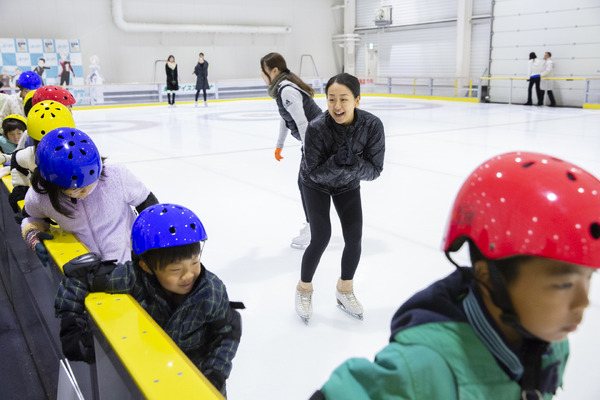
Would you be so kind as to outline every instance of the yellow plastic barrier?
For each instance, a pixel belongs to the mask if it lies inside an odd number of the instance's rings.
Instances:
[[[212,385],[164,331],[140,305],[130,295],[113,295],[105,293],[91,293],[85,300],[86,309],[145,398],[152,399],[179,398],[178,399],[196,398],[212,400],[224,398]],[[59,228],[52,227],[49,232],[54,235],[54,239],[44,241],[45,247],[62,273],[65,264],[72,259],[90,250],[72,234],[66,233]],[[13,188],[10,175],[2,177],[2,181],[10,193]],[[23,208],[24,200],[18,203]]]
[[[91,293],[86,299],[86,308],[146,399],[166,399],[170,398],[185,399],[223,399],[220,394],[170,338],[130,295],[113,295],[105,293]]]

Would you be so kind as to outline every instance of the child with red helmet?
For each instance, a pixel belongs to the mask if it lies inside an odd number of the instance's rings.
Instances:
[[[360,399],[383,398],[416,399],[551,399],[560,385],[569,353],[567,337],[581,323],[584,311],[589,304],[588,296],[591,276],[600,265],[600,180],[573,164],[545,155],[523,151],[498,155],[480,165],[464,183],[457,196],[449,218],[443,243],[443,251],[457,268],[455,272],[413,296],[398,310],[392,320],[390,344],[377,355],[373,364],[365,359],[350,359],[336,369],[330,379],[311,399]],[[460,267],[452,260],[451,253],[459,250],[464,243],[468,243],[473,267]]]
[[[64,266],[65,276],[62,281],[55,302],[56,317],[61,318],[61,340],[63,352],[67,359],[94,362],[94,347],[84,308],[85,298],[90,291],[131,294],[173,340],[207,378],[222,394],[226,394],[226,381],[232,369],[232,361],[237,351],[241,335],[241,316],[234,308],[243,308],[243,304],[229,302],[227,291],[223,282],[199,261],[207,236],[201,220],[190,210],[177,204],[155,204],[139,214],[131,230],[133,261],[116,265],[92,253],[77,257]]]

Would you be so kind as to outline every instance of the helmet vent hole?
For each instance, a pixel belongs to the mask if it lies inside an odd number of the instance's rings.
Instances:
[[[55,151],[58,151],[62,149],[64,147],[60,146],[58,147],[57,148],[56,146]]]
[[[45,130],[41,130],[41,135],[45,135],[46,133],[46,131]]]
[[[529,162],[522,165],[523,168],[528,168],[535,164],[535,162]]]
[[[89,175],[94,175],[94,170],[90,170]]]
[[[171,227],[170,226],[169,231],[171,234],[175,234],[176,233],[176,229],[175,227]]]
[[[53,113],[50,113],[53,119],[54,118],[57,116]]]
[[[598,222],[593,222],[590,226],[590,232],[591,236],[595,239],[600,239],[600,224],[596,223]]]
[[[567,178],[572,181],[576,181],[576,178],[571,172],[567,172]]]
[[[79,149],[80,153],[84,156],[86,155],[86,153],[83,149]]]
[[[77,180],[77,175],[72,175],[72,180],[75,181]]]
[[[161,210],[161,215],[165,214],[167,211],[166,207],[165,209],[164,207],[162,211]]]
[[[193,223],[191,224],[190,225],[191,229],[195,230],[196,229],[196,225]]]
[[[87,140],[81,140],[80,143],[88,143]]]
[[[64,136],[60,135],[57,135],[58,138],[63,139],[64,139]]]
[[[69,141],[69,146],[74,146],[75,144],[75,142],[71,141]]]
[[[68,159],[72,159],[73,157],[73,156],[72,152],[69,152]]]

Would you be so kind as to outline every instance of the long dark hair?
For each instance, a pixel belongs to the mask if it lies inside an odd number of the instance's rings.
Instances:
[[[40,194],[47,194],[54,209],[59,213],[69,218],[73,218],[73,207],[71,204],[71,198],[63,193],[64,188],[44,179],[39,172],[39,168],[35,168],[30,177],[31,187],[34,191]],[[105,158],[102,158],[102,164],[103,166],[99,180],[106,178],[104,164]]]
[[[262,71],[265,75],[269,76],[264,66],[271,70],[277,67],[280,72],[288,73],[287,79],[295,84],[310,95],[310,96],[314,96],[314,89],[303,81],[300,77],[290,71],[287,67],[286,61],[281,54],[272,52],[268,54],[261,58],[260,62]]]

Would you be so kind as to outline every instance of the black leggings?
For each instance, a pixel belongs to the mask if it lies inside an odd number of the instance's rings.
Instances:
[[[352,280],[359,263],[361,254],[362,230],[363,223],[360,191],[360,187],[341,194],[332,196],[328,194],[311,188],[303,184],[302,188],[310,221],[311,241],[302,258],[301,271],[301,281],[306,282],[311,282],[321,258],[329,242],[331,235],[330,207],[332,200],[340,220],[345,244],[341,261],[341,279],[346,280]]]
[[[538,105],[542,105],[543,99],[543,94],[541,93],[540,86],[540,77],[536,77],[538,78],[531,78],[529,79],[527,104],[531,104],[532,102],[532,89],[535,84],[535,89],[538,102]]]
[[[195,96],[195,100],[197,103],[200,91],[201,90],[203,91],[203,98],[206,103],[207,97],[206,89],[201,89],[197,89]]]

